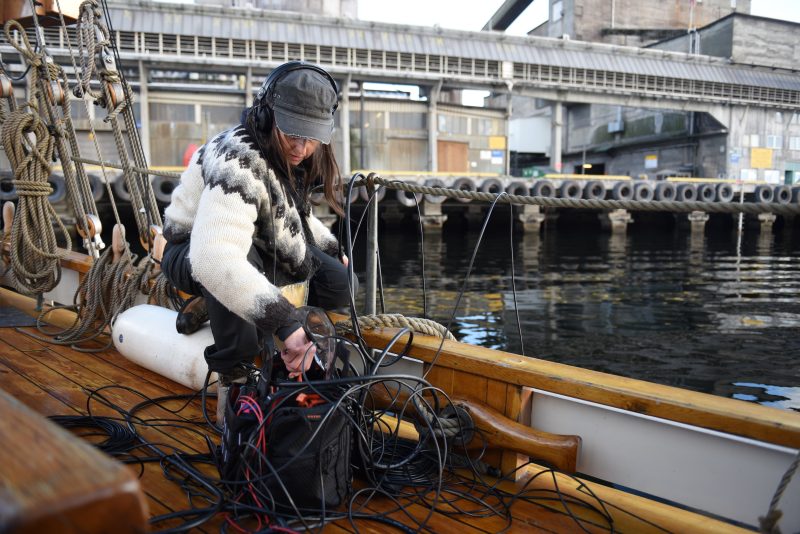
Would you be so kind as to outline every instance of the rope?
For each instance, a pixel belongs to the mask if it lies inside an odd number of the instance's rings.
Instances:
[[[442,325],[432,320],[421,318],[410,318],[406,317],[401,314],[377,314],[375,315],[363,315],[358,317],[357,322],[360,329],[368,328],[372,329],[386,327],[407,328],[411,331],[440,338],[455,340],[455,336]],[[348,319],[336,323],[336,329],[345,332],[352,332],[352,320]]]
[[[83,234],[89,235],[87,213],[99,216],[88,178],[82,165],[74,166],[71,157],[73,153],[78,154],[78,144],[71,118],[70,103],[66,95],[66,76],[64,70],[46,56],[46,50],[42,42],[38,53],[33,49],[23,28],[18,22],[12,20],[5,25],[6,38],[20,53],[30,65],[31,86],[34,90],[32,99],[39,104],[34,108],[49,121],[49,131],[53,137],[56,151],[61,162],[69,205]],[[84,243],[88,252],[96,258],[97,252],[93,242],[88,240]],[[38,17],[34,14],[33,20],[37,29],[37,35],[43,35],[38,24]],[[21,39],[17,40],[12,38],[12,31],[16,31]],[[61,108],[60,115],[55,112],[56,108]]]
[[[54,307],[42,313],[39,317],[39,321],[46,321],[46,315],[54,310],[67,308],[76,310],[77,314],[75,322],[65,330],[47,334],[55,337],[46,341],[57,344],[70,345],[75,349],[88,352],[103,350],[111,345],[111,339],[102,348],[83,348],[76,346],[96,339],[107,332],[114,320],[119,314],[133,306],[140,293],[149,294],[152,301],[163,307],[170,307],[168,295],[168,285],[161,274],[151,286],[151,279],[156,276],[153,270],[154,263],[147,257],[135,264],[137,258],[133,256],[132,260],[123,255],[119,261],[113,262],[113,251],[110,246],[100,256],[82,279],[71,306]]]
[[[783,515],[782,511],[778,509],[778,505],[783,494],[786,488],[792,479],[800,464],[800,452],[799,450],[793,461],[783,476],[771,501],[768,512],[765,516],[759,517],[759,525],[761,533],[770,534],[782,534],[777,524]]]
[[[645,211],[663,211],[684,212],[701,211],[713,213],[745,213],[749,214],[774,213],[785,215],[800,214],[800,205],[769,203],[722,203],[691,201],[649,201],[573,199],[491,193],[459,190],[449,188],[422,186],[395,180],[389,180],[379,177],[373,177],[374,183],[392,189],[415,193],[491,202],[500,197],[500,201],[518,205],[536,205],[546,207],[602,209],[623,209]]]
[[[66,229],[47,198],[53,192],[48,180],[54,147],[53,139],[44,123],[39,119],[35,104],[31,103],[9,114],[2,127],[2,143],[14,173],[13,183],[19,196],[17,212],[11,228],[11,264],[17,280],[22,286],[35,293],[42,293],[52,290],[61,279],[60,259],[62,255],[58,250],[56,235],[52,221],[56,222],[60,231],[66,237],[67,249],[71,248],[71,239]],[[29,107],[35,112],[29,114],[25,109]]]

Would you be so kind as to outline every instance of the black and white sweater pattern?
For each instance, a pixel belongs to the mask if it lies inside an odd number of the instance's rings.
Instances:
[[[309,202],[298,201],[295,194],[270,168],[250,134],[240,125],[217,135],[208,143],[196,151],[173,193],[171,203],[165,211],[164,235],[169,243],[178,243],[190,238],[189,257],[193,277],[231,311],[269,333],[288,323],[294,315],[294,306],[285,299],[276,285],[308,280],[319,266],[308,245],[314,245],[331,256],[336,256],[339,247],[336,239],[312,213]],[[261,244],[263,249],[276,263],[277,276],[271,281],[248,261],[247,256],[254,242]],[[273,265],[271,260],[264,270],[272,275]]]

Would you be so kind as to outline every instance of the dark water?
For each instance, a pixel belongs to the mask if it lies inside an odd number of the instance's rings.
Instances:
[[[450,226],[440,233],[426,233],[422,247],[415,223],[383,229],[380,248],[387,311],[423,317],[423,281],[420,248],[424,252],[427,316],[448,324],[461,289],[467,287],[450,328],[460,340],[484,346],[520,353],[539,358],[724,396],[737,398],[786,409],[800,409],[800,228],[778,228],[774,234],[761,234],[757,228],[747,227],[740,238],[729,217],[721,224],[713,219],[702,236],[671,224],[638,222],[623,237],[601,231],[598,225],[576,221],[546,230],[540,238],[515,232],[511,245],[507,222],[493,224],[481,243],[469,280],[466,272],[478,240],[479,226]],[[517,295],[512,290],[512,252]],[[362,260],[356,250],[356,269]]]

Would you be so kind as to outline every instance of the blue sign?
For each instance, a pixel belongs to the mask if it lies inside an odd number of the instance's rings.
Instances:
[[[493,157],[491,158],[502,158],[504,155],[504,151],[502,150],[492,150],[491,156]]]
[[[739,163],[740,158],[740,154],[738,152],[734,152],[730,154],[730,161],[732,164],[736,164]]]

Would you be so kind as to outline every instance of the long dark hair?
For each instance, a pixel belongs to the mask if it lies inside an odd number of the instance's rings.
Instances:
[[[318,182],[322,181],[324,198],[333,210],[341,216],[345,215],[341,206],[341,200],[343,196],[343,183],[338,165],[331,144],[321,144],[312,156],[300,163],[304,171],[304,177],[299,192],[292,167],[281,148],[281,141],[277,128],[273,123],[267,133],[258,128],[256,105],[245,110],[244,117],[244,124],[248,131],[252,135],[271,168],[280,176],[286,177],[289,186],[306,198],[310,195],[311,190]]]

